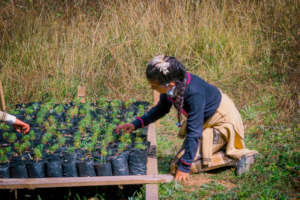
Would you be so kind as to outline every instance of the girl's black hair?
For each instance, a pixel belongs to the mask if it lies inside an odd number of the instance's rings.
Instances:
[[[164,85],[165,85],[173,81],[175,82],[175,88],[174,97],[175,97],[174,101],[174,105],[177,110],[178,122],[178,126],[181,126],[181,111],[183,106],[184,100],[184,93],[186,85],[186,77],[185,79],[186,70],[183,64],[182,64],[174,57],[173,57],[161,55],[155,57],[148,63],[146,71],[146,76],[149,81],[155,81],[159,83],[157,84]]]

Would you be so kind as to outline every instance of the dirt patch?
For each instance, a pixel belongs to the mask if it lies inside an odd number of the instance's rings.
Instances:
[[[183,185],[186,186],[183,190],[187,192],[191,192],[199,190],[200,187],[204,184],[209,184],[213,181],[223,186],[228,190],[232,189],[232,188],[236,187],[236,185],[228,181],[222,180],[214,180],[210,178],[209,177],[208,175],[204,174],[195,174],[197,175],[192,175],[189,182]]]

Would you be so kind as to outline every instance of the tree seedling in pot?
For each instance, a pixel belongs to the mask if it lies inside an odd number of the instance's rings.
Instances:
[[[64,146],[66,141],[66,138],[62,136],[63,137],[58,138],[58,143],[60,147]]]
[[[0,123],[0,129],[2,129],[4,131],[9,131],[10,130],[10,126],[4,123]]]
[[[6,154],[2,154],[4,155],[0,155],[0,164],[3,164],[8,162],[8,159]]]
[[[131,143],[131,135],[127,133],[123,134],[122,135],[120,138],[121,143],[124,144],[125,148],[127,148]]]
[[[90,155],[92,154],[92,151],[94,151],[94,146],[95,144],[91,142],[89,143],[87,143],[86,147]]]
[[[26,115],[25,120],[27,121],[31,121],[32,119],[31,115]]]
[[[30,130],[29,134],[31,141],[34,141],[36,138],[36,134],[34,130]]]
[[[42,138],[42,142],[41,140],[42,144],[45,144],[43,145],[47,144],[50,139],[51,139],[52,135],[51,133],[45,133]]]
[[[58,114],[60,114],[64,112],[64,106],[61,104],[59,104],[59,105],[55,107],[55,112]]]
[[[143,139],[139,137],[136,137],[135,140],[135,144],[134,148],[136,149],[145,150],[146,148],[146,147],[143,142]]]
[[[51,115],[48,117],[48,121],[50,125],[51,126],[55,125],[57,122],[57,121],[53,115]]]
[[[67,149],[67,153],[71,155],[75,152],[75,148],[73,146],[69,146]]]
[[[36,111],[31,107],[27,107],[29,108],[26,108],[25,113],[28,115],[30,115]]]
[[[12,133],[9,135],[8,142],[13,143],[17,140],[17,137],[15,133]]]
[[[144,107],[143,105],[139,105],[138,108],[139,112],[138,110],[138,116],[140,116],[144,115],[145,112]]]
[[[7,140],[10,134],[8,133],[10,132],[4,132],[2,135],[3,139]]]
[[[36,161],[38,161],[42,159],[43,145],[42,144],[38,145],[35,149],[34,147],[34,157]]]
[[[76,133],[75,131],[74,140],[74,146],[75,148],[79,148],[81,143],[81,134],[78,130]]]
[[[49,152],[52,154],[54,154],[56,150],[60,149],[59,148],[59,145],[57,144],[53,144],[53,145],[49,147]]]

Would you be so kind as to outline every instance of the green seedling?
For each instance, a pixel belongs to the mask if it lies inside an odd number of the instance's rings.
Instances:
[[[56,128],[53,126],[49,127],[49,129],[47,130],[47,134],[48,133],[52,135],[55,135],[56,133]]]
[[[106,148],[104,147],[102,147],[101,150],[101,155],[102,157],[106,157],[108,153],[107,152]]]
[[[67,114],[68,114],[69,117],[73,118],[78,115],[78,107],[76,106],[72,107],[74,108],[69,109]]]
[[[37,111],[39,107],[38,103],[34,103],[33,102],[32,107],[35,111]]]
[[[81,143],[81,134],[78,130],[76,133],[75,131],[74,140],[74,146],[75,148],[79,148]]]
[[[50,139],[51,139],[52,135],[53,134],[47,133],[43,135],[42,140],[41,139],[42,144],[47,144]]]
[[[40,148],[34,148],[34,157],[36,161],[38,161],[42,159],[42,150],[41,152]]]
[[[11,133],[9,136],[8,140],[10,143],[14,143],[16,141],[17,137],[15,133]]]
[[[10,153],[12,149],[12,148],[13,147],[9,146],[5,148],[5,152],[6,152]]]
[[[130,106],[131,104],[131,102],[129,100],[127,101],[125,101],[124,105],[127,110]]]
[[[94,149],[94,143],[90,142],[92,143],[88,143],[86,146],[89,153],[90,152],[91,153]]]
[[[0,149],[0,156],[2,156],[6,154],[6,151],[4,149]]]
[[[24,135],[22,139],[25,143],[26,142],[30,140],[31,138],[32,137],[28,134],[26,135]]]
[[[118,125],[120,122],[121,121],[117,118],[114,118],[113,120],[113,124]]]
[[[31,145],[30,141],[28,141],[24,142],[22,145],[21,143],[21,147],[23,144],[24,147],[24,151],[25,149],[28,150],[29,149]]]
[[[29,121],[33,119],[32,118],[30,115],[26,115],[25,120]]]
[[[73,154],[75,152],[75,148],[71,146],[67,148],[67,153],[69,154]]]
[[[65,144],[66,140],[66,138],[64,137],[62,137],[58,139],[58,143],[61,147],[62,146]]]
[[[145,112],[144,107],[143,105],[139,105],[138,108],[139,111],[138,114],[140,116],[144,115]]]
[[[36,135],[34,130],[31,130],[29,133],[30,138],[32,141],[36,139]]]
[[[126,148],[129,144],[130,146],[131,140],[131,135],[127,133],[125,134],[123,134],[120,139],[121,143],[125,145]]]
[[[10,134],[8,132],[4,132],[2,136],[3,136],[4,139],[7,139],[8,138]]]
[[[57,113],[62,113],[64,110],[64,108],[62,104],[61,104],[55,107],[56,114]]]
[[[136,143],[134,147],[136,149],[145,150],[146,148],[146,146],[144,144],[140,143]]]
[[[0,129],[2,129],[4,131],[8,131],[10,128],[10,126],[4,123],[0,123]]]
[[[50,153],[52,154],[56,153],[54,152],[57,151],[59,149],[59,145],[57,144],[53,144],[49,149]]]
[[[35,110],[31,107],[28,107],[25,111],[26,114],[28,115],[32,114]]]
[[[101,107],[105,102],[106,104],[106,99],[103,97],[102,97],[98,99],[96,103],[98,107]]]
[[[53,125],[57,123],[57,121],[53,115],[50,115],[48,119],[50,125]]]
[[[3,164],[8,162],[7,156],[5,155],[1,155],[0,158],[0,164]]]

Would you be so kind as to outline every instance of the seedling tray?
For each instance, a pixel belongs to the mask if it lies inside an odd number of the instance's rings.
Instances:
[[[53,177],[35,178],[28,178],[24,177],[18,178],[0,178],[0,189],[30,189],[39,188],[62,187],[84,186],[107,185],[116,185],[139,184],[146,184],[146,199],[158,199],[157,188],[156,182],[157,183],[169,182],[174,178],[170,175],[158,175],[157,172],[156,147],[155,130],[155,126],[156,125],[152,124],[144,130],[146,137],[143,143],[147,148],[141,149],[147,152],[147,156],[146,154],[147,160],[146,161],[147,165],[146,172],[136,175],[122,174],[122,172],[119,174],[114,174],[114,176],[95,176],[96,174],[88,174],[83,176],[93,176],[91,177],[57,177],[54,173]],[[127,146],[121,145],[122,152],[118,150],[114,152],[109,152],[113,155],[108,155],[107,151],[104,155],[101,155],[102,150],[98,155],[102,162],[106,162],[113,157],[115,158],[131,148],[135,149],[140,145],[136,145],[137,143],[141,143],[141,140],[129,143],[127,141]],[[60,148],[55,148],[51,150],[54,155],[56,150]],[[34,120],[38,120],[38,116],[35,116]],[[105,144],[114,144],[110,141]],[[29,120],[30,123],[30,119],[23,119],[24,121]],[[119,123],[118,118],[115,123]],[[123,143],[127,140],[123,138]],[[85,146],[86,151],[89,147]],[[30,124],[34,127],[35,127],[35,124]],[[49,126],[47,130],[51,130]],[[139,133],[136,135],[144,135]],[[108,126],[109,130],[112,128]],[[69,115],[72,115],[71,111]],[[56,139],[55,142],[59,142]],[[52,145],[56,145],[53,142]],[[134,139],[130,138],[134,141]]]

